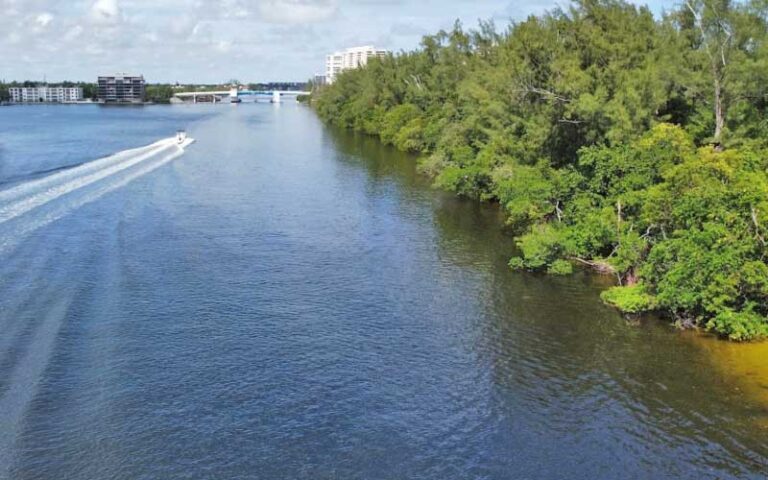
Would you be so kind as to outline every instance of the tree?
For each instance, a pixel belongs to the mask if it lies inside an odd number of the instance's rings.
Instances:
[[[686,0],[685,5],[691,13],[701,36],[701,47],[707,54],[712,75],[715,122],[715,128],[713,136],[713,143],[716,149],[722,149],[722,135],[725,124],[724,84],[726,80],[734,34],[730,18],[731,10],[731,0]]]
[[[420,153],[420,170],[434,177],[435,185],[464,196],[499,202],[516,234],[520,255],[509,260],[513,268],[566,274],[575,263],[615,275],[618,286],[605,294],[605,300],[632,313],[658,308],[672,315],[681,325],[698,325],[738,341],[768,335],[768,233],[764,224],[768,213],[768,48],[765,0],[693,0],[657,21],[648,9],[620,0],[577,0],[571,7],[528,18],[498,34],[492,23],[481,23],[477,30],[465,32],[461,25],[423,38],[421,49],[370,61],[366,67],[343,72],[333,84],[316,92],[318,115],[329,122],[376,136],[402,150]]]
[[[147,101],[155,103],[169,103],[174,94],[174,91],[171,85],[165,84],[158,84],[154,85],[147,85],[145,93]]]
[[[91,99],[95,100],[98,96],[98,86],[93,83],[82,83],[81,86],[83,89],[83,96],[87,99]]]
[[[729,0],[685,0],[685,8],[677,13],[681,34],[689,39],[690,55],[702,55],[701,63],[709,78],[714,119],[711,141],[716,150],[723,150],[730,111],[741,102],[753,102],[765,97],[765,71],[766,16],[758,1],[739,3]]]

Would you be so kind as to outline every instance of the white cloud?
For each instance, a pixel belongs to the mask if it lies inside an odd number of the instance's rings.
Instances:
[[[121,21],[121,11],[117,0],[96,0],[91,7],[90,12],[90,19],[97,24],[115,24]]]
[[[212,23],[207,21],[200,21],[195,24],[188,39],[190,43],[211,43],[214,34],[213,27]]]
[[[216,42],[215,46],[218,51],[222,53],[226,53],[230,51],[233,44],[229,41],[224,40],[220,40]]]
[[[68,30],[67,30],[63,37],[65,41],[71,41],[77,39],[81,35],[83,31],[83,27],[79,25],[75,25]]]
[[[220,0],[220,8],[223,10],[219,13],[225,18],[231,18],[242,19],[250,16],[251,12],[247,5],[240,0]]]
[[[281,23],[299,24],[320,22],[331,18],[338,8],[334,0],[263,0],[259,3],[258,8],[262,18],[268,22]]]
[[[16,32],[9,32],[6,38],[6,40],[9,44],[14,45],[21,43],[22,39],[20,35]]]
[[[459,17],[470,29],[478,19],[497,17],[499,28],[505,28],[503,17],[522,18],[528,13],[554,7],[559,0],[488,0],[67,0],[0,0],[0,58],[14,58],[20,61],[4,62],[0,74],[7,79],[52,79],[93,80],[99,73],[133,70],[143,73],[149,81],[213,82],[236,78],[246,81],[279,80],[302,80],[323,69],[325,53],[356,45],[371,44],[396,51],[417,48],[421,34],[448,27]],[[673,0],[651,0],[669,5]]]
[[[147,32],[143,34],[142,35],[142,39],[145,40],[150,43],[156,43],[160,40],[159,36],[157,32],[151,31],[152,32]]]
[[[177,17],[175,17],[171,20],[168,32],[171,36],[179,38],[186,38],[193,34],[194,30],[197,26],[197,20],[192,16],[188,14],[184,14]]]
[[[37,16],[35,20],[38,26],[44,28],[48,27],[53,20],[54,19],[53,15],[47,12],[43,12]]]

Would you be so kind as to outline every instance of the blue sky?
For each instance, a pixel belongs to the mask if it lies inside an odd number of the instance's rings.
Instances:
[[[94,80],[101,73],[128,72],[143,73],[149,82],[221,82],[234,78],[244,81],[304,80],[323,70],[325,53],[353,46],[370,44],[395,51],[417,48],[421,35],[450,27],[457,18],[470,27],[480,19],[493,19],[499,27],[568,3],[549,0],[244,0],[0,0],[0,79]],[[675,5],[673,0],[655,0],[647,3],[656,14]]]

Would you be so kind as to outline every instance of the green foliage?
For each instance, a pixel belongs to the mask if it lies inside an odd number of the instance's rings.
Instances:
[[[546,223],[534,226],[529,233],[524,234],[518,238],[516,243],[522,254],[521,256],[524,268],[531,270],[536,270],[543,269],[552,265],[555,261],[559,260],[563,252],[562,244],[563,234],[564,231],[553,224]]]
[[[555,275],[570,275],[573,271],[573,267],[571,263],[565,260],[561,259],[557,259],[552,262],[547,270],[547,273]]]
[[[514,270],[523,270],[526,268],[524,259],[520,257],[513,257],[509,260],[508,265],[509,267]]]
[[[98,85],[94,83],[81,83],[80,85],[83,89],[83,95],[85,99],[90,99],[95,100],[98,96]]]
[[[615,286],[601,293],[601,297],[605,302],[615,307],[625,313],[633,314],[653,310],[657,307],[657,302],[655,297],[647,292],[646,287],[642,284],[637,284],[632,286]]]
[[[725,318],[731,318],[727,312],[751,311],[765,316],[768,303],[768,268],[765,264],[766,244],[762,220],[768,213],[768,180],[762,160],[749,151],[730,150],[722,153],[715,153],[708,149],[703,149],[668,173],[666,181],[651,188],[653,194],[645,208],[647,217],[670,235],[655,245],[642,268],[642,275],[657,286],[660,304],[673,312],[697,318],[710,318],[725,312]],[[724,325],[723,321],[712,324],[712,329]]]
[[[174,94],[174,91],[171,85],[163,84],[152,84],[146,86],[145,91],[145,96],[147,101],[155,103],[169,103],[171,98]]]
[[[480,23],[478,30],[466,32],[457,22],[453,29],[425,37],[419,50],[373,60],[364,68],[343,72],[334,84],[318,91],[314,108],[325,121],[374,135],[402,150],[421,153],[420,170],[434,177],[436,186],[469,197],[500,202],[517,234],[518,256],[508,262],[512,268],[562,274],[572,271],[572,261],[613,273],[624,286],[606,291],[603,299],[629,313],[659,308],[681,319],[737,340],[762,337],[768,313],[768,267],[766,263],[768,198],[768,11],[758,0],[705,2],[694,0],[656,20],[648,9],[619,0],[589,0],[511,25],[504,33],[497,33],[492,24]],[[711,53],[719,55],[719,63],[713,67]]]
[[[554,214],[558,200],[554,184],[548,177],[546,168],[534,167],[519,165],[514,166],[510,166],[496,170],[494,177],[495,192],[501,203],[505,208],[508,214],[508,222],[513,225],[522,226],[544,219]]]
[[[758,339],[764,338],[768,336],[768,321],[765,317],[750,310],[738,312],[730,310],[726,310],[721,312],[707,323],[707,328],[727,336],[730,340],[739,341]]]
[[[421,121],[420,112],[417,106],[410,104],[402,104],[393,108],[383,116],[379,125],[378,129],[381,140],[385,143],[394,145],[404,150],[420,151]]]

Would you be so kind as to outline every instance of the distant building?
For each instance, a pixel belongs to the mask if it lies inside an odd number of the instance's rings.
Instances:
[[[321,74],[315,74],[313,80],[313,84],[315,87],[322,86],[326,84],[326,76]]]
[[[142,75],[117,74],[112,76],[98,76],[98,101],[101,103],[126,103],[130,104],[143,103],[145,98],[145,81]]]
[[[326,56],[326,76],[325,74],[326,83],[329,84],[333,83],[337,75],[341,73],[343,69],[343,56],[344,56],[342,52],[336,52]]]
[[[326,70],[325,81],[329,84],[333,83],[338,75],[342,72],[346,70],[358,68],[367,64],[369,58],[376,57],[384,57],[388,54],[387,50],[376,49],[372,46],[357,47],[349,48],[343,51],[337,52],[327,55],[326,60]]]
[[[14,87],[8,88],[12,103],[36,103],[40,102],[53,103],[69,103],[79,101],[83,99],[83,89],[79,87],[41,86],[36,87]]]

